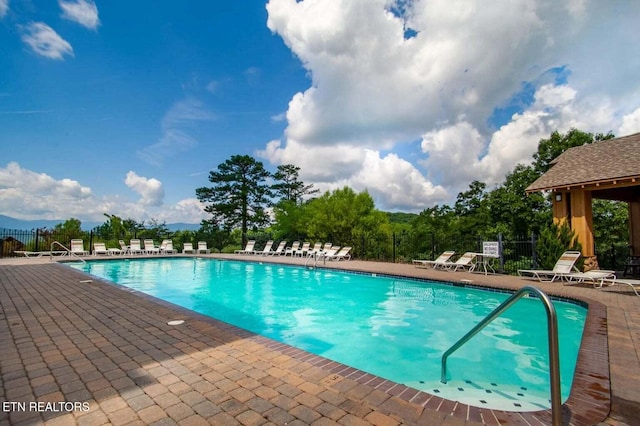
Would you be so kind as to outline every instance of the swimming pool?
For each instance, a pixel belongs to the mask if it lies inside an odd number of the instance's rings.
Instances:
[[[283,265],[196,258],[91,261],[73,266],[86,272],[254,332],[393,381],[466,404],[503,410],[530,411],[549,408],[548,358],[545,311],[539,300],[523,299],[451,356],[448,362],[448,384],[440,383],[440,358],[445,350],[509,296],[509,294],[439,283],[322,269],[315,270]],[[560,335],[561,385],[563,401],[569,394],[587,309],[572,303],[555,301]]]

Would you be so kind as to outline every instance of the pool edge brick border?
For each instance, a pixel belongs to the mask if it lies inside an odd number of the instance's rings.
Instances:
[[[450,401],[378,377],[176,306],[167,302],[96,279],[89,283],[85,274],[57,264],[0,266],[0,301],[3,309],[0,318],[0,372],[2,376],[1,401],[67,401],[84,398],[92,405],[89,412],[58,413],[46,412],[0,413],[0,424],[38,420],[44,422],[66,421],[125,424],[131,421],[216,421],[255,424],[298,421],[304,423],[348,424],[356,419],[373,424],[499,424],[546,424],[550,422],[550,411],[517,413],[478,408]],[[562,409],[567,424],[595,424],[605,420],[610,409],[610,396],[606,306],[587,299],[589,308],[571,396]],[[177,319],[186,320],[181,326],[170,326],[165,323]]]

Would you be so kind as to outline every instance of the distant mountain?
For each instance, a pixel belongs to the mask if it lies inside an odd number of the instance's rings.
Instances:
[[[196,231],[200,229],[200,224],[180,223],[171,223],[173,224],[168,224],[166,225],[168,229],[172,232],[184,230]]]
[[[63,220],[22,220],[3,215],[0,215],[0,228],[19,230],[30,230],[38,228],[42,229],[43,228],[52,229],[58,224],[66,222]],[[179,223],[174,223],[170,224],[166,224],[167,228],[172,232],[183,230],[191,230],[196,231],[201,228],[199,224]],[[82,222],[81,225],[83,230],[88,231],[102,224],[104,222]]]
[[[46,228],[50,229],[54,227],[58,224],[65,222],[62,220],[26,220],[16,219],[8,216],[0,215],[0,228],[22,230],[30,230],[38,228]]]

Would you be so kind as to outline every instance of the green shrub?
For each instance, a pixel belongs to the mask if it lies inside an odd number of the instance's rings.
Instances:
[[[536,252],[538,260],[538,268],[543,269],[552,269],[557,261],[564,252],[568,250],[581,251],[581,244],[577,241],[575,233],[571,230],[566,221],[559,226],[554,223],[541,229],[541,232],[536,244]],[[582,263],[582,258],[580,260],[576,267],[581,267]]]

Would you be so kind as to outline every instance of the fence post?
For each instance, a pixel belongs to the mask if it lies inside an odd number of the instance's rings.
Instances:
[[[94,235],[93,228],[90,232],[89,247],[89,251],[90,253],[94,250],[92,250],[93,244],[93,239]]]
[[[396,261],[396,234],[394,231],[392,234],[392,242],[393,246],[392,255],[392,262],[395,263]]]
[[[34,251],[40,251],[38,250],[39,240],[39,228],[36,228],[35,242],[35,246]]]
[[[538,266],[537,256],[536,249],[536,237],[534,233],[532,231],[531,236],[531,240],[532,260],[532,268],[537,270]]]
[[[431,235],[431,259],[429,260],[435,260],[435,254],[436,250],[435,243],[435,234],[432,230]]]
[[[499,263],[499,271],[501,274],[504,273],[504,266],[503,245],[503,237],[502,233],[498,233],[498,239],[499,247],[498,245]]]

